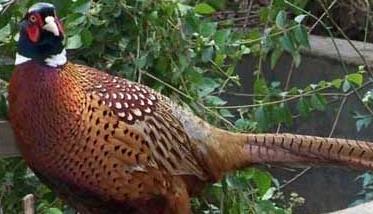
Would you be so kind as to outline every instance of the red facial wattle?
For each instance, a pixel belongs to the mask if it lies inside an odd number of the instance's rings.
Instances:
[[[26,29],[27,35],[28,33],[28,38],[34,43],[39,42],[39,41],[41,34],[41,29],[40,29],[43,24],[42,18],[40,14],[36,13],[33,13],[28,16],[28,25]]]
[[[39,26],[35,25],[30,25],[26,30],[27,34],[29,39],[34,43],[38,42],[40,38],[40,30]]]

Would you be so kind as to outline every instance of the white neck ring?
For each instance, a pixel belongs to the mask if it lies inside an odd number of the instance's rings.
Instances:
[[[46,64],[47,65],[51,67],[56,67],[61,66],[67,63],[66,51],[64,48],[61,52],[61,53],[54,55],[52,55],[45,59],[44,61]],[[18,53],[16,54],[15,65],[19,65],[32,60],[32,58],[29,58],[21,55],[21,54]]]

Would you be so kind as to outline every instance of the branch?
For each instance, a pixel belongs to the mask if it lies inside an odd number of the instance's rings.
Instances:
[[[4,8],[1,12],[0,10],[2,16],[9,8],[9,7],[17,2],[17,0],[9,0],[9,1],[2,4],[3,9]]]

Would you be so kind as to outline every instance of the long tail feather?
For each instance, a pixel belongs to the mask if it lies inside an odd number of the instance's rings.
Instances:
[[[373,143],[363,141],[332,138],[327,138],[303,135],[285,134],[252,134],[232,133],[220,130],[214,130],[214,134],[215,140],[210,141],[208,145],[209,151],[212,151],[214,159],[219,161],[210,160],[210,164],[215,162],[220,163],[212,166],[213,169],[222,173],[236,169],[246,167],[253,164],[262,163],[275,163],[297,164],[312,164],[321,165],[328,164],[346,166],[361,169],[373,169]]]

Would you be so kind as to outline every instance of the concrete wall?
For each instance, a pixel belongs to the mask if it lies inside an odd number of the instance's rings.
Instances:
[[[358,175],[362,173],[361,171],[329,167],[313,167],[313,168],[284,188],[285,192],[297,192],[306,199],[306,203],[295,212],[300,214],[329,212],[345,208],[356,199],[356,195],[361,189],[361,183],[354,180]],[[338,54],[330,39],[316,37],[312,37],[311,42],[312,46],[312,50],[304,51],[302,62],[300,66],[294,70],[290,85],[300,87],[319,82],[321,80],[330,80],[344,76],[344,69],[340,60],[338,60]],[[317,113],[313,113],[309,120],[301,119],[296,120],[292,127],[283,128],[280,132],[286,132],[324,136],[328,136],[332,128],[336,114],[340,104],[340,99],[337,102],[329,105],[327,112]],[[355,139],[360,139],[373,140],[373,133],[370,128],[357,132],[354,119],[352,117],[352,112],[356,110],[364,111],[359,101],[355,96],[351,96],[348,100],[343,110],[338,124],[334,132],[333,137],[343,137]],[[243,88],[233,91],[243,93],[252,93],[253,81],[253,73],[258,60],[251,57],[246,57],[238,67],[238,72],[241,78]],[[264,65],[264,72],[267,80],[280,81],[285,84],[291,65],[291,57],[284,56],[272,72],[268,64]],[[360,57],[346,41],[338,40],[337,44],[347,65],[347,72],[356,71],[358,65],[363,63]],[[277,167],[272,167],[270,170],[276,178],[283,182],[292,178],[304,169],[297,169],[293,172]],[[373,66],[373,46],[357,42],[353,44],[365,55],[368,62]],[[242,97],[227,96],[231,105],[250,103],[250,98],[242,99]]]

